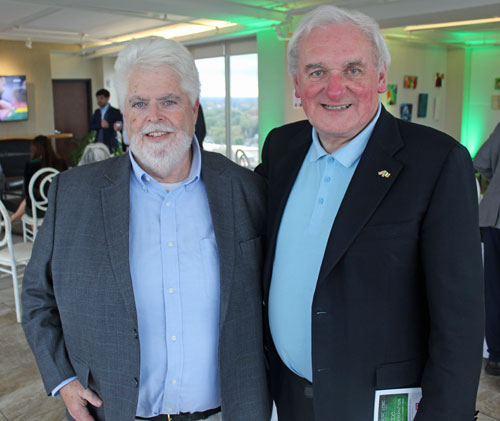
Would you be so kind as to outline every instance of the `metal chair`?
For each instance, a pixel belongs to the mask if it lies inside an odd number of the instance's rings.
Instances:
[[[55,176],[59,171],[51,167],[48,167],[37,170],[30,180],[28,190],[31,202],[32,217],[26,214],[22,216],[23,232],[23,239],[25,242],[30,241],[34,241],[37,233],[43,221],[43,218],[37,216],[39,210],[45,212],[47,209],[48,199],[47,195],[49,186]]]
[[[24,270],[30,259],[33,243],[21,242],[13,245],[11,230],[11,224],[10,217],[2,201],[0,201],[0,214],[1,218],[0,231],[0,272],[11,275],[13,283],[16,317],[18,323],[20,323],[22,313],[19,286],[19,279],[24,275]]]

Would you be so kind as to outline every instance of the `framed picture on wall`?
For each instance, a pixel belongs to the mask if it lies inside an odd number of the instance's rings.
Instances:
[[[495,84],[494,89],[499,90],[500,90],[500,78],[495,78]]]
[[[397,102],[397,84],[388,84],[387,87],[387,93],[386,91],[387,97],[387,105],[395,105]]]
[[[412,89],[416,89],[418,77],[416,76],[405,75],[404,78],[404,82],[403,87],[405,88]]]
[[[418,99],[418,106],[417,117],[422,117],[422,118],[427,116],[428,95],[427,93],[426,93],[420,93]]]
[[[412,115],[412,109],[413,105],[409,103],[404,103],[406,104],[401,104],[400,109],[400,117],[402,120],[411,121]]]
[[[492,109],[495,110],[500,110],[500,95],[492,95],[491,106]]]

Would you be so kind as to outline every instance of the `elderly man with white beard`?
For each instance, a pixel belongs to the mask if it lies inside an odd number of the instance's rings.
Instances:
[[[115,81],[126,130],[130,139],[130,154],[73,169],[55,178],[51,186],[48,211],[36,240],[31,261],[26,271],[23,284],[23,327],[38,364],[48,395],[63,397],[69,419],[131,421],[137,419],[184,421],[207,420],[270,420],[270,403],[263,352],[260,278],[265,205],[264,184],[258,175],[240,167],[220,155],[200,150],[193,133],[199,104],[200,84],[193,58],[186,49],[176,42],[154,37],[130,42],[120,53],[115,65]]]

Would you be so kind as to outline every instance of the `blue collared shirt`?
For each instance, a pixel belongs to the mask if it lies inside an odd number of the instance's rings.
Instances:
[[[106,113],[109,108],[109,103],[104,106],[105,107],[100,108],[101,114],[101,119],[104,119]]]
[[[335,218],[352,177],[380,114],[380,105],[375,117],[364,130],[342,147],[331,154],[326,153],[320,143],[315,129],[313,127],[313,141],[303,163],[288,199],[278,233],[269,300],[269,319],[272,336],[278,352],[284,363],[294,372],[312,382],[311,329],[311,309],[317,280],[328,240]]]
[[[202,154],[195,139],[192,143],[193,153],[192,167],[188,178],[170,192],[138,166],[131,153],[132,171],[130,177],[130,267],[137,313],[140,343],[140,378],[137,416],[150,417],[160,414],[202,411],[220,406],[220,393],[218,367],[219,281],[220,283],[218,252],[204,183],[200,176]]]

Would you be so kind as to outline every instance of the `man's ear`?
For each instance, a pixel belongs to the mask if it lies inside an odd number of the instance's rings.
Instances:
[[[200,101],[199,103],[199,98],[198,98],[193,106],[193,111],[194,121],[196,124],[198,113],[199,107]]]
[[[301,96],[297,76],[295,76],[293,77],[294,87],[294,93],[296,98],[301,98]]]

